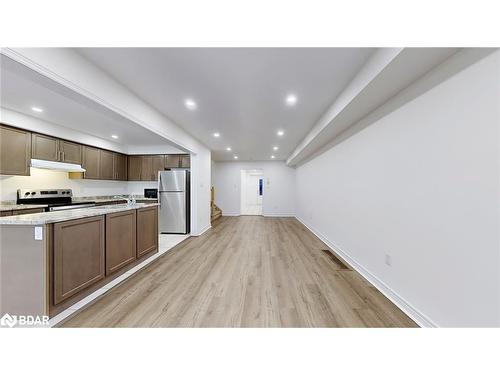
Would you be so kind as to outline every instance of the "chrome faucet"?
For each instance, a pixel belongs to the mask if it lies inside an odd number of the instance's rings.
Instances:
[[[132,205],[136,204],[136,200],[134,196],[130,195],[126,196],[117,196],[119,195],[113,197],[116,198],[122,199],[127,201],[127,205]]]

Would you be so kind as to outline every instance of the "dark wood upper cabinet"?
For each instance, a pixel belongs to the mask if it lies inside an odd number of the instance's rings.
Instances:
[[[114,178],[114,153],[110,151],[102,150],[101,148],[100,153],[99,176],[100,179],[113,180]]]
[[[87,171],[83,173],[70,173],[70,178],[76,178],[133,181],[156,181],[158,177],[158,172],[167,168],[190,168],[190,155],[126,155],[73,142],[0,124],[0,150],[1,154],[0,165],[0,175],[29,175],[30,158],[52,161],[56,161],[82,165]]]
[[[32,133],[32,158],[37,159],[52,161],[60,161],[59,139],[57,138],[35,133]]]
[[[105,220],[103,215],[87,218],[67,221],[53,224],[53,272],[54,304],[58,304],[105,277]]]
[[[190,155],[181,155],[180,166],[180,167],[185,168],[190,168]]]
[[[87,146],[83,146],[83,155],[82,166],[87,170],[84,173],[84,178],[89,179],[99,179],[100,173],[100,151],[99,149]]]
[[[142,208],[137,210],[137,258],[138,258],[158,248],[158,213],[157,206],[150,207]]]
[[[59,140],[60,161],[76,164],[82,164],[82,145],[80,144],[64,140]]]
[[[137,256],[136,251],[136,210],[130,210],[106,215],[106,276],[129,264],[135,260]]]
[[[149,181],[153,180],[153,157],[151,156],[142,156],[141,171],[141,180],[144,181]]]
[[[140,181],[141,179],[142,157],[138,155],[132,155],[128,156],[128,180],[131,181]]]
[[[56,138],[36,133],[32,133],[32,158],[51,161],[68,162],[66,163],[81,164],[82,162],[82,145],[77,143]]]
[[[31,173],[29,168],[31,156],[31,133],[23,130],[0,125],[0,175],[22,175],[27,176]]]
[[[124,181],[122,180],[127,180],[127,156],[123,154],[118,153],[114,153],[113,157],[114,179]]]
[[[156,155],[152,156],[152,173],[153,173],[152,177],[152,181],[157,181],[158,179],[158,171],[163,171],[165,168],[165,155]]]
[[[176,168],[180,167],[180,155],[166,155],[166,162],[165,164],[166,168]]]

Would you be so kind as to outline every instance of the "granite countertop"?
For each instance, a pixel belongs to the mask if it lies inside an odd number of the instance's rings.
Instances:
[[[133,205],[121,204],[75,209],[66,210],[13,216],[0,217],[0,225],[41,225],[89,217],[102,215],[129,210],[155,206],[160,205],[157,203],[138,203]]]
[[[48,205],[38,204],[21,204],[11,203],[8,203],[4,204],[0,204],[0,211],[21,210],[26,209],[46,208]]]
[[[44,208],[48,206],[43,204],[16,204],[15,200],[10,201],[0,201],[0,211],[20,210],[25,209],[29,209]],[[112,196],[89,196],[87,197],[72,197],[72,202],[82,202],[89,201],[97,203],[116,202],[122,200]],[[132,195],[136,200],[145,201],[158,202],[157,198],[146,198],[140,195]],[[123,200],[125,203],[125,198]]]
[[[115,198],[111,196],[97,196],[93,197],[74,197],[72,198],[73,202],[81,202],[90,201],[98,203],[109,202],[114,202],[122,200],[122,199],[119,198]],[[133,196],[136,200],[157,202],[157,198],[146,198],[143,196]],[[124,202],[126,200],[124,199],[123,199]]]

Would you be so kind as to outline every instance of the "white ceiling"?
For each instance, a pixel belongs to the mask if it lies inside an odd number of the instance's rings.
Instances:
[[[64,87],[5,56],[0,55],[1,72],[0,77],[0,103],[2,107],[22,113],[87,134],[99,137],[105,140],[130,147],[158,146],[171,145],[167,140],[135,123],[126,119],[96,103]],[[43,113],[37,113],[30,109],[34,106],[43,108]],[[116,140],[111,137],[112,133],[120,137]]]
[[[80,48],[76,50],[147,102],[212,149],[214,161],[233,160],[233,155],[238,155],[240,160],[269,160],[273,153],[277,160],[285,160],[367,60],[374,49],[362,48]],[[285,98],[291,92],[299,98],[297,104],[292,107],[285,106]],[[189,97],[197,103],[197,110],[189,111],[183,103]],[[281,138],[276,135],[277,129],[283,129],[286,134]],[[213,138],[213,132],[220,132],[220,138]],[[273,152],[272,146],[279,146],[279,151]],[[227,146],[232,148],[231,152],[224,151]]]

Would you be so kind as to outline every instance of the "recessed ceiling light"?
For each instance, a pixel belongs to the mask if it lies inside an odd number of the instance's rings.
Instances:
[[[238,159],[238,156],[236,155],[233,156],[234,159]]]
[[[191,99],[186,99],[184,102],[185,105],[187,109],[191,110],[195,110],[197,107],[197,105],[195,101]]]
[[[273,155],[271,155],[271,159],[274,159],[276,157]]]
[[[36,112],[40,112],[39,113],[43,112],[43,109],[38,107],[31,107],[32,110]]]
[[[288,94],[285,100],[287,105],[290,106],[294,106],[297,102],[297,97],[293,94]]]
[[[278,146],[274,146],[273,149],[275,151],[277,151],[279,149]]]
[[[114,135],[114,134],[110,136],[114,139],[118,139],[119,138],[118,135]]]
[[[232,150],[231,147],[227,147],[226,150],[227,151],[231,151]]]
[[[278,130],[277,133],[278,136],[283,136],[284,135],[284,131],[282,130]]]
[[[220,133],[216,132],[214,134],[213,132],[213,136],[216,138],[219,138],[220,137]]]

